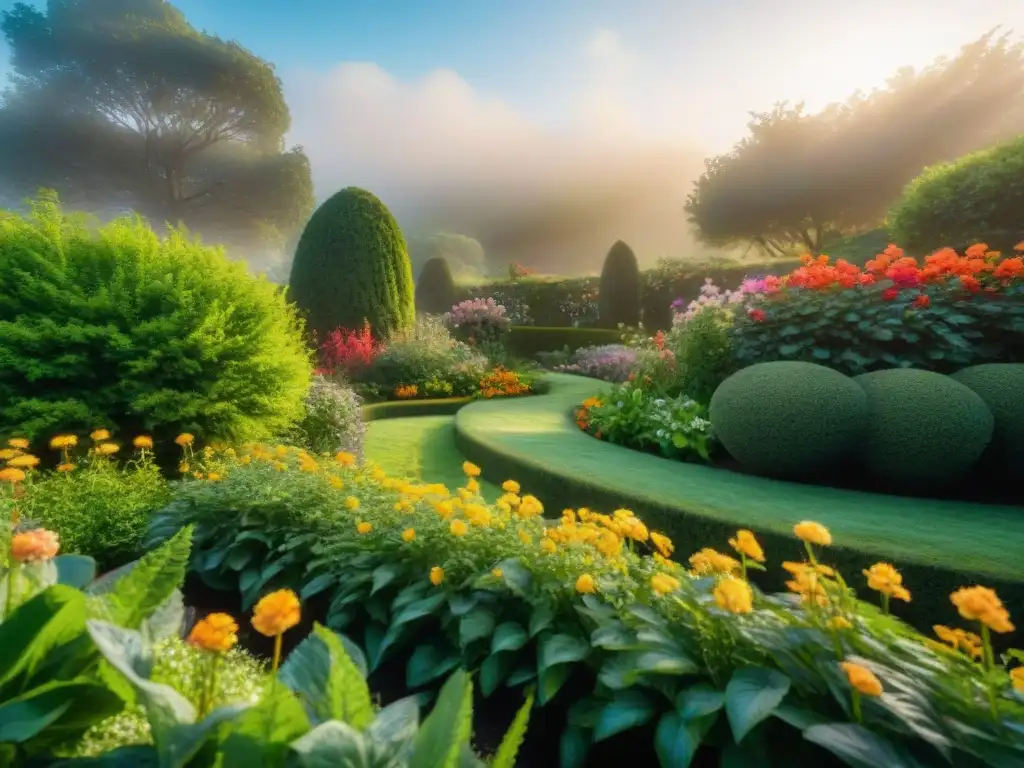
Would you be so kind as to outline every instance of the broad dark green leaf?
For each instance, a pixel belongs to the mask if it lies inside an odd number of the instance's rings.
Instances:
[[[692,658],[679,651],[667,648],[657,648],[652,650],[644,651],[638,653],[635,661],[637,669],[647,673],[674,675],[684,675],[697,673],[700,668]]]
[[[427,596],[405,606],[392,617],[390,624],[393,627],[402,625],[407,623],[435,613],[445,600],[444,594],[439,591]]]
[[[643,725],[653,717],[656,711],[655,704],[648,695],[641,690],[635,688],[618,693],[615,698],[604,707],[595,725],[593,736],[593,740],[597,742],[611,737],[629,729]]]
[[[495,691],[508,676],[515,665],[515,654],[511,652],[493,652],[482,662],[479,673],[479,681],[482,694],[487,698]]]
[[[685,721],[675,712],[670,711],[663,715],[658,723],[655,735],[655,750],[662,768],[688,768],[700,746],[703,735],[698,721]]]
[[[489,637],[494,630],[496,622],[494,614],[486,608],[478,607],[462,617],[459,624],[459,641],[464,648],[473,642]]]
[[[676,708],[680,716],[685,720],[697,719],[719,711],[725,704],[725,694],[706,683],[701,683],[681,691],[676,698]]]
[[[581,661],[587,657],[591,651],[590,643],[585,639],[578,636],[561,633],[543,637],[540,641],[538,647],[538,671],[541,675],[545,670],[552,666]]]
[[[401,564],[396,562],[394,563],[386,563],[377,567],[373,572],[373,577],[372,588],[370,593],[372,596],[392,583],[403,571],[405,567]]]
[[[300,592],[300,596],[303,601],[324,591],[333,585],[337,580],[337,576],[333,574],[321,574],[313,579],[303,586]]]
[[[906,763],[887,739],[860,725],[852,723],[836,723],[812,726],[803,732],[803,738],[826,749],[854,768],[906,768]]]
[[[94,559],[88,556],[69,554],[56,556],[53,561],[57,569],[58,583],[81,590],[96,578],[96,563]]]
[[[625,650],[635,647],[637,643],[637,638],[634,632],[621,622],[615,621],[599,627],[592,632],[590,641],[593,646],[610,650]]]
[[[452,671],[459,663],[460,659],[455,649],[440,645],[445,641],[442,640],[418,645],[412,654],[406,667],[406,683],[409,688],[418,688]]]
[[[431,713],[424,721],[416,738],[414,749],[409,761],[409,768],[455,768],[463,745],[469,742],[472,726],[472,684],[468,675],[462,669],[451,676],[445,684]]]
[[[551,606],[546,603],[535,606],[531,615],[528,631],[531,638],[536,637],[538,634],[552,626],[554,619],[554,612]]]
[[[726,713],[736,741],[741,742],[745,735],[757,725],[772,714],[789,691],[791,684],[790,678],[778,671],[760,667],[745,667],[735,672],[726,687],[725,700]]]
[[[559,745],[560,764],[561,768],[581,768],[585,765],[590,743],[590,739],[587,732],[580,728],[568,728],[563,733]]]
[[[571,664],[557,664],[546,668],[542,671],[538,671],[538,701],[542,707],[549,703],[557,694],[568,679],[571,671]]]
[[[527,632],[522,626],[515,622],[511,621],[507,621],[502,623],[496,628],[492,637],[491,648],[491,653],[497,653],[503,651],[511,651],[518,650],[524,646],[529,639]]]
[[[303,706],[291,689],[282,685],[269,687],[258,703],[232,722],[229,728],[221,750],[221,768],[255,768],[264,765],[268,768],[282,764],[291,743],[310,731],[310,723]]]

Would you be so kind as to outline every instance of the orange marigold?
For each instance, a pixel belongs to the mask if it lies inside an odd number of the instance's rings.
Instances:
[[[42,562],[53,558],[59,552],[59,537],[57,533],[44,529],[35,529],[30,531],[16,534],[12,537],[11,546],[12,557],[19,562],[24,563]]]
[[[238,625],[230,615],[223,613],[211,613],[195,624],[186,641],[195,647],[217,653],[225,652],[231,649],[237,642]]]
[[[292,590],[282,589],[271,593],[265,596],[256,604],[251,622],[253,627],[262,634],[268,637],[274,637],[282,634],[299,623],[301,616],[300,602],[297,596]]]

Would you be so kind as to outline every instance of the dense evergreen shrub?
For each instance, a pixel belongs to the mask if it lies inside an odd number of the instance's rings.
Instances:
[[[1024,364],[987,364],[967,368],[953,374],[952,378],[968,387],[984,401],[995,419],[992,439],[983,460],[1001,470],[1024,471]]]
[[[121,219],[97,228],[83,217],[64,215],[55,198],[42,198],[27,217],[8,215],[0,218],[0,419],[4,436],[48,437],[58,430],[87,432],[102,426],[129,438],[143,432],[171,446],[178,432],[192,432],[206,439],[261,439],[287,428],[301,413],[311,369],[299,319],[277,287],[248,273],[244,264],[230,262],[220,249],[206,246],[175,230],[162,240],[140,220]]]
[[[358,328],[368,321],[377,337],[384,338],[393,331],[410,327],[414,321],[414,292],[411,268],[404,237],[393,215],[377,197],[365,190],[349,187],[337,192],[317,209],[307,224],[298,245],[289,282],[290,296],[305,314],[310,328],[322,336],[340,327]]]
[[[415,305],[418,312],[433,314],[443,314],[449,312],[458,300],[457,290],[447,260],[441,256],[430,259],[424,264],[415,288]]]
[[[853,380],[866,392],[868,412],[867,428],[857,449],[860,460],[867,473],[881,481],[910,488],[948,485],[969,471],[983,454],[993,436],[994,418],[984,400],[965,385],[948,376],[915,369],[891,369],[860,375]]]
[[[620,240],[615,243],[607,254],[602,271],[598,296],[599,306],[599,320],[602,327],[615,328],[620,324],[630,327],[636,327],[640,321],[640,302],[641,296],[639,267],[635,255],[628,245]]]
[[[890,211],[888,225],[896,242],[913,252],[924,252],[948,246],[963,247],[981,241],[993,248],[1009,250],[1024,237],[1024,134],[1014,140],[961,158],[954,162],[930,167],[907,186],[902,197]]]
[[[726,379],[715,392],[710,403],[710,418],[715,434],[729,453],[744,466],[763,475],[781,478],[802,478],[833,467],[851,454],[864,433],[867,411],[867,397],[854,380],[826,367],[804,362],[769,362],[744,368]]]

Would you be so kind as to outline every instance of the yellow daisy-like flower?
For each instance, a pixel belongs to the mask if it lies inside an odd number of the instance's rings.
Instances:
[[[186,641],[195,647],[217,653],[222,653],[231,649],[237,642],[237,633],[239,628],[233,617],[224,613],[212,613],[195,624]]]
[[[827,628],[836,631],[853,629],[851,622],[842,616],[835,616],[827,620],[826,624]]]
[[[462,466],[463,473],[467,476],[472,478],[480,476],[481,472],[480,467],[473,463],[468,461],[465,461]]]
[[[491,572],[492,576],[498,579],[502,579],[504,574],[502,568],[494,568]]]
[[[882,684],[875,674],[866,668],[858,664],[851,662],[842,662],[840,665],[845,673],[851,686],[862,694],[867,696],[876,697],[881,696],[883,692]]]
[[[750,530],[742,529],[737,532],[736,538],[730,538],[728,542],[734,550],[759,563],[765,562],[765,558],[763,550],[753,533]]]
[[[134,447],[143,450],[147,450],[152,449],[154,445],[153,440],[151,437],[145,435],[141,435],[134,438],[133,443]]]
[[[741,579],[727,577],[719,581],[713,592],[714,601],[721,608],[735,614],[744,614],[752,612],[753,594],[751,589],[747,582]]]
[[[592,575],[588,573],[580,575],[575,584],[576,591],[583,594],[592,594],[596,592],[596,584]]]
[[[256,604],[251,622],[253,627],[264,636],[275,637],[285,632],[299,623],[301,616],[301,606],[298,597],[292,590],[282,589],[271,593],[265,596]]]
[[[1013,632],[1015,628],[1010,619],[1008,612],[994,590],[981,586],[963,587],[951,594],[951,601],[957,608],[961,616],[966,619],[981,622],[991,630],[998,633],[1006,633]]]
[[[411,528],[408,528],[403,531],[402,536],[402,540],[406,542],[411,542],[415,540],[417,535],[415,529]]]
[[[110,432],[105,429],[98,429],[93,431],[90,435],[91,440],[98,443],[106,441],[110,439]]]
[[[869,588],[885,595],[909,602],[911,598],[909,591],[902,585],[902,576],[896,568],[889,563],[879,562],[862,572],[867,578]]]
[[[336,454],[335,459],[337,462],[343,466],[350,467],[354,465],[356,461],[355,455],[351,453],[342,451]]]
[[[58,473],[68,473],[74,470],[77,466],[73,463],[63,463],[58,465],[56,469]]]
[[[665,573],[657,573],[651,577],[650,582],[651,589],[658,595],[663,595],[677,590],[681,585],[679,580]]]
[[[59,552],[59,536],[55,532],[40,528],[25,532],[14,534],[11,540],[11,556],[17,561],[23,563],[37,563],[51,560]]]
[[[342,490],[344,487],[344,483],[341,478],[334,475],[330,475],[328,479],[329,482],[332,487],[337,490]]]
[[[832,542],[832,538],[830,533],[827,528],[817,522],[809,521],[802,521],[794,526],[794,533],[801,540],[817,546],[829,546]]]
[[[178,446],[183,447],[189,446],[193,444],[195,439],[193,434],[186,433],[182,433],[177,436],[174,441]]]
[[[469,529],[467,524],[463,520],[458,519],[451,521],[450,528],[450,532],[453,536],[460,537],[465,536],[468,532]]]
[[[660,555],[666,558],[670,558],[674,550],[674,545],[670,538],[658,532],[651,532],[650,537],[652,543]]]
[[[445,575],[444,569],[438,565],[431,568],[429,576],[431,583],[435,586],[439,586],[444,581]]]
[[[353,496],[348,496],[345,500],[344,504],[347,509],[352,511],[356,510],[360,508],[360,500]]]
[[[741,570],[741,563],[733,558],[719,552],[711,548],[703,548],[689,558],[689,562],[695,573],[699,575],[721,574],[730,575]]]
[[[359,534],[364,535],[368,534],[372,531],[373,527],[371,523],[363,521],[358,523],[356,527]]]
[[[25,454],[16,457],[8,461],[8,466],[21,469],[30,469],[36,467],[40,462],[39,458],[30,454]]]
[[[6,483],[14,485],[25,480],[26,476],[25,472],[20,469],[13,467],[7,467],[0,470],[0,482]]]
[[[0,450],[0,461],[8,461],[20,455],[21,455],[21,451],[17,449],[5,448]]]
[[[67,448],[73,447],[78,444],[78,438],[74,435],[59,435],[51,439],[49,445],[52,450],[63,450]]]
[[[509,494],[518,494],[521,489],[520,485],[517,481],[511,480],[506,480],[502,485],[502,489]]]
[[[215,472],[211,472],[207,475],[207,479],[212,482],[216,482],[222,480],[222,474]]]
[[[540,544],[540,548],[544,553],[548,554],[552,554],[557,550],[557,546],[553,540],[549,538],[543,538]]]
[[[518,533],[519,538],[522,544],[529,546],[533,543],[533,540],[529,533],[523,530],[519,530]]]
[[[8,440],[8,446],[15,449],[20,450],[28,450],[30,446],[30,442],[26,439],[22,438],[13,438]]]

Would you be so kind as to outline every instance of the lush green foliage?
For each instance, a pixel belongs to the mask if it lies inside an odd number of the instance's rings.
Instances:
[[[921,487],[938,487],[954,483],[971,469],[983,454],[993,436],[994,418],[984,400],[965,385],[950,377],[931,372],[912,369],[895,369],[864,374],[853,379],[867,395],[867,426],[858,450],[859,460],[870,475],[893,484]]]
[[[300,415],[311,367],[296,315],[277,288],[248,274],[242,264],[229,262],[218,249],[204,246],[175,231],[162,240],[140,221],[122,219],[90,231],[89,221],[63,214],[53,198],[37,201],[30,217],[7,215],[0,218],[0,337],[0,422],[9,436],[47,436],[59,428],[86,432],[104,425],[128,437],[145,432],[168,441],[185,430],[212,438],[261,439],[286,428]]]
[[[620,343],[622,335],[620,331],[608,329],[520,326],[512,326],[507,342],[510,354],[521,359],[531,359],[539,353],[554,351],[566,347],[577,349],[587,346]]]
[[[343,450],[361,455],[363,437],[365,430],[360,411],[362,400],[351,387],[321,376],[315,376],[306,398],[305,415],[298,423],[292,436],[296,443],[316,453],[332,453]]]
[[[385,338],[393,332],[409,328],[415,320],[413,278],[404,236],[392,214],[380,200],[368,191],[350,187],[337,192],[317,209],[307,223],[297,248],[289,282],[290,296],[306,315],[310,329],[323,336],[340,327],[358,329],[367,321],[378,338]]]
[[[1020,397],[1024,389],[1024,363],[978,365],[954,373],[952,378],[968,387],[984,401],[994,418],[994,427],[991,441],[983,459],[985,464],[1003,471],[1019,468],[1024,460],[1024,398]]]
[[[729,377],[715,392],[710,402],[709,412],[716,436],[735,459],[756,472],[775,477],[808,477],[820,470],[836,466],[852,454],[865,431],[868,414],[868,399],[855,381],[840,373],[823,366],[799,362],[770,362],[746,367]]]
[[[415,303],[417,311],[433,314],[444,314],[451,310],[458,300],[458,294],[447,261],[442,257],[435,257],[428,260],[423,266],[420,272],[415,291]]]
[[[666,336],[666,345],[673,352],[676,365],[676,381],[673,388],[691,397],[701,403],[709,403],[718,386],[737,368],[732,353],[730,334],[734,314],[722,308],[709,306],[696,313],[684,323],[677,324]]]
[[[26,487],[18,502],[23,517],[59,534],[61,546],[65,552],[86,555],[94,558],[102,572],[120,566],[138,556],[142,539],[152,514],[166,503],[170,497],[166,482],[153,462],[146,458],[129,462],[122,469],[111,458],[90,454],[71,471],[44,475]]]
[[[908,185],[902,197],[890,211],[888,225],[896,240],[912,251],[925,252],[949,245],[964,247],[976,242],[984,242],[994,248],[1009,249],[1024,239],[1024,228],[1020,213],[1024,205],[1024,135],[1006,143],[968,155],[954,162],[930,167]]]
[[[641,290],[639,269],[636,258],[631,248],[620,240],[615,243],[609,251],[605,259],[601,275],[598,297],[599,303],[599,322],[603,327],[616,328],[620,326],[635,327],[640,324],[640,304]]]

